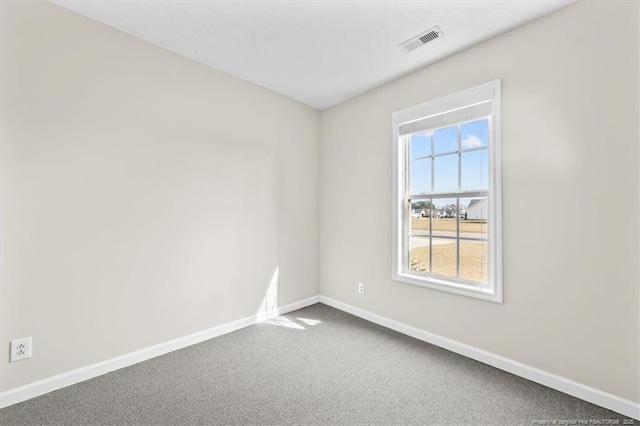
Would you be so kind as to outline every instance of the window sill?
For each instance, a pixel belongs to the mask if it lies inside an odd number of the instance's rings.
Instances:
[[[482,288],[478,286],[463,284],[456,281],[452,281],[432,277],[428,277],[406,273],[397,273],[391,278],[396,281],[442,291],[466,296],[488,301],[501,304],[503,303],[502,294],[496,291],[494,287]]]

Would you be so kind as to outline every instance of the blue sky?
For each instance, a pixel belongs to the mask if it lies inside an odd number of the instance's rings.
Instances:
[[[458,154],[439,156],[432,160],[431,157],[414,160],[416,158],[432,155],[431,148],[431,140],[433,136],[433,147],[435,154],[457,151],[458,147],[458,126],[447,127],[430,133],[411,135],[411,193],[431,193],[431,168],[434,164],[434,192],[458,191]],[[461,179],[462,190],[488,189],[488,150],[465,152],[465,150],[488,145],[488,120],[484,119],[460,125],[461,142],[462,150],[461,166],[462,170]]]

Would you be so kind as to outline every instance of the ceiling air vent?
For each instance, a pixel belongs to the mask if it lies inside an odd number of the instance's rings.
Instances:
[[[407,53],[415,49],[444,36],[440,28],[436,26],[400,44],[399,47],[403,49]]]

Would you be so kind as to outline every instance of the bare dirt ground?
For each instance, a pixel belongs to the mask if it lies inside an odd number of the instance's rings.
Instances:
[[[487,247],[485,243],[460,241],[460,279],[483,283],[487,283]],[[432,274],[448,277],[456,278],[456,243],[433,246],[433,267]],[[419,247],[411,250],[410,255],[410,270],[429,273],[429,247]]]
[[[487,225],[486,221],[472,220],[466,220],[460,219],[460,233],[487,233]],[[445,231],[456,232],[456,219],[452,218],[448,219],[441,219],[433,218],[432,222],[434,231]],[[411,229],[416,230],[429,230],[430,222],[430,218],[411,218]]]

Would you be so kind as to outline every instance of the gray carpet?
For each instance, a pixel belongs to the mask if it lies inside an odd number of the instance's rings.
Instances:
[[[317,304],[263,324],[253,326],[0,410],[0,425],[42,424],[115,424],[171,424],[341,424],[530,425],[535,421],[607,419],[624,420],[623,416],[559,392],[384,328],[321,304]]]

